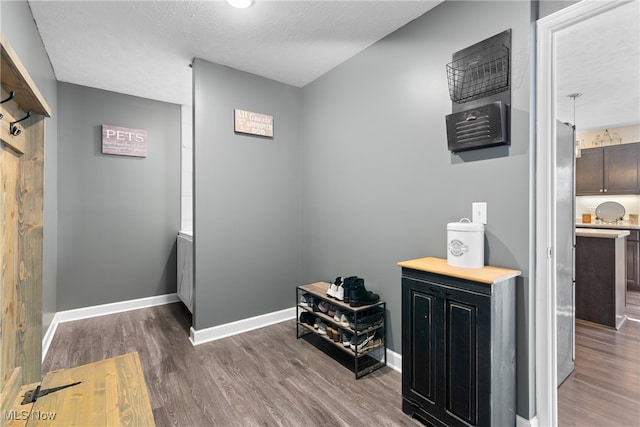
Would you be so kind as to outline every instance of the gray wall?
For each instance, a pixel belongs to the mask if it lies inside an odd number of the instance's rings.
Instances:
[[[302,111],[301,89],[243,72],[197,59],[193,62],[194,90],[194,231],[195,297],[194,330],[202,329],[294,306],[294,287],[300,283],[301,244],[299,131]],[[273,140],[233,133],[234,108],[271,115],[274,119],[274,135]]]
[[[529,197],[531,149],[529,137],[531,36],[531,8],[528,2],[475,2],[447,1],[305,87],[302,148],[303,282],[327,280],[339,275],[357,275],[364,278],[366,287],[379,293],[388,304],[388,345],[393,350],[401,354],[401,294],[399,261],[429,256],[446,258],[446,224],[470,216],[472,201],[488,202],[487,247],[485,255],[487,264],[523,270],[517,282],[518,344],[517,350],[518,414],[528,419],[535,413],[534,349],[529,347],[528,337],[532,337],[533,305],[532,291],[529,287]],[[445,68],[453,53],[509,28],[512,29],[512,112],[511,147],[493,148],[454,155],[447,150],[445,115],[451,112]]]
[[[43,336],[50,325],[56,311],[57,247],[58,234],[57,229],[58,208],[57,201],[57,125],[58,121],[57,106],[57,81],[33,19],[28,3],[23,0],[18,1],[0,1],[0,28],[26,68],[51,109],[52,117],[45,119],[45,141],[44,186],[43,261],[43,288],[42,292]]]
[[[180,222],[180,106],[66,83],[59,83],[58,90],[58,171],[59,223],[58,268],[58,311],[176,292],[176,237]],[[147,130],[148,149],[147,158],[101,155],[101,127],[102,123]]]
[[[538,0],[538,18],[545,17],[562,9],[566,8],[566,7],[579,2],[581,0]]]

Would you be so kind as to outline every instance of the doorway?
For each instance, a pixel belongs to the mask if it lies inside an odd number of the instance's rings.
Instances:
[[[557,425],[557,321],[556,317],[557,301],[557,285],[556,278],[557,264],[556,251],[558,247],[557,213],[558,193],[558,172],[555,166],[555,154],[557,150],[556,132],[557,106],[556,80],[557,62],[557,36],[560,32],[601,14],[631,2],[606,1],[598,2],[582,1],[537,21],[536,118],[536,163],[537,167],[536,182],[536,222],[535,257],[536,309],[535,313],[536,335],[536,395],[537,421],[539,425]]]

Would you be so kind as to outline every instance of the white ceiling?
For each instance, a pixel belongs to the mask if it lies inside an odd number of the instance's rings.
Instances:
[[[441,2],[420,0],[364,1],[257,0],[250,9],[235,9],[221,0],[195,1],[75,1],[29,0],[31,9],[58,80],[178,104],[191,105],[191,70],[188,66],[194,56],[297,86],[302,87],[395,30],[423,14]],[[584,93],[576,102],[576,122],[578,131],[640,123],[640,1],[635,1],[567,30],[558,37],[558,119],[573,123],[573,103],[566,95],[577,92]]]
[[[437,5],[442,1],[275,1],[257,0],[249,9],[235,9],[222,0],[192,1],[50,1],[29,0],[31,9],[58,80],[71,83],[180,104],[191,104],[191,70],[188,66],[194,57],[200,58],[296,86],[302,87],[374,43]]]
[[[575,102],[575,122],[577,131],[594,130],[640,123],[640,1],[636,0],[566,29],[557,37],[557,97],[558,117],[561,121],[573,123],[573,101],[566,96],[573,93],[583,93]]]

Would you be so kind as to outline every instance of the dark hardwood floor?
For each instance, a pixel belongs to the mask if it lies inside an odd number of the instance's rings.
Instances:
[[[390,426],[417,426],[421,424],[401,412],[401,375],[387,366],[356,381],[351,371],[303,339],[296,340],[294,320],[193,347],[188,340],[191,317],[181,303],[177,303],[90,319],[60,324],[43,364],[43,372],[77,366],[133,351],[139,353],[157,426]]]
[[[619,330],[576,324],[576,351],[575,370],[558,389],[558,424],[562,427],[574,426],[579,427],[640,427],[640,292],[628,291],[626,311],[628,318]]]
[[[132,351],[139,351],[156,423],[160,426],[382,426],[422,425],[401,412],[401,375],[387,366],[356,381],[348,369],[304,340],[295,338],[295,323],[291,321],[194,347],[188,341],[191,314],[179,303],[61,324],[58,328],[43,365],[43,372],[81,365]],[[631,318],[618,330],[576,325],[576,369],[558,390],[558,417],[560,426],[592,427],[640,427],[640,292],[628,295],[627,315]]]

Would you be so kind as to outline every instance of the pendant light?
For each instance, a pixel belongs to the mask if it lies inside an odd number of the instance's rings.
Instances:
[[[580,159],[581,155],[581,150],[580,143],[581,142],[577,141],[576,134],[577,136],[576,129],[575,103],[576,99],[576,98],[581,97],[583,93],[574,93],[567,95],[568,98],[572,98],[573,102],[573,125],[575,142],[574,147],[575,145],[575,157]]]

